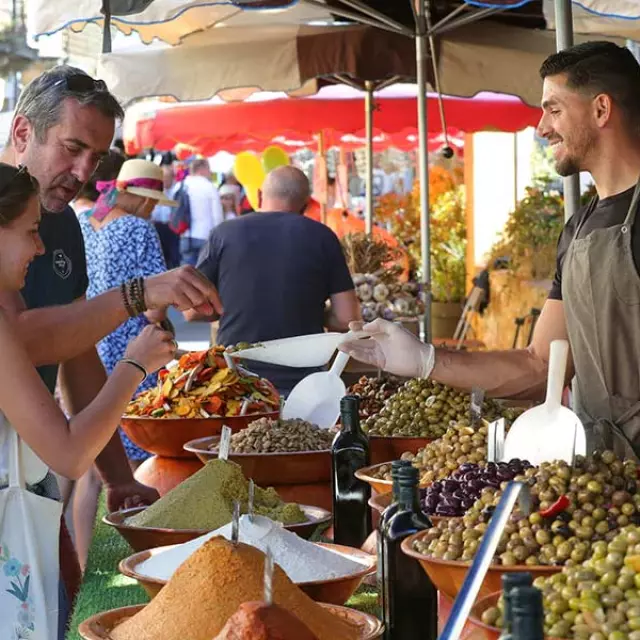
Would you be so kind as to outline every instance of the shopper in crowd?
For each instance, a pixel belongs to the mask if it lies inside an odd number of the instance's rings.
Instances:
[[[100,195],[97,184],[102,181],[108,181],[114,179],[125,160],[125,156],[116,148],[111,148],[107,156],[101,162],[89,181],[82,186],[78,194],[70,204],[76,215],[83,213],[93,208]]]
[[[100,183],[101,195],[93,209],[79,218],[85,245],[88,279],[87,298],[92,298],[135,278],[152,276],[167,271],[158,235],[149,218],[157,203],[170,207],[177,204],[164,196],[162,169],[155,164],[146,160],[134,159],[124,163],[117,177],[109,182]],[[149,323],[145,316],[130,318],[98,343],[97,350],[107,373],[111,374],[124,355],[130,341],[141,333]],[[89,481],[86,491],[81,492],[82,499],[76,502],[74,511],[75,539],[81,566],[84,567],[91,539],[96,512],[99,482]],[[136,446],[120,429],[120,435],[130,464],[134,469],[151,454]],[[153,373],[137,388],[138,393],[157,384],[157,378]]]
[[[251,343],[306,334],[320,333],[325,329],[346,331],[350,322],[360,317],[358,300],[339,240],[329,228],[302,215],[310,198],[310,186],[305,174],[295,167],[279,167],[267,176],[262,189],[262,207],[260,212],[246,215],[217,227],[210,236],[198,267],[219,291],[224,307],[217,338],[220,344],[229,345],[244,341]],[[286,394],[312,370],[269,366],[252,363],[251,368],[274,382],[280,391]],[[188,311],[186,318],[216,320],[213,314],[205,317]],[[328,299],[330,303],[329,311],[324,307]]]
[[[219,189],[224,221],[229,220],[237,217],[239,212],[239,199],[241,191],[240,187],[238,185],[224,184]]]
[[[189,199],[190,213],[190,228],[180,237],[180,247],[182,263],[195,266],[199,255],[213,229],[223,221],[222,207],[218,191],[211,179],[211,172],[208,160],[204,159],[197,159],[192,162],[189,173],[185,178],[183,189]]]
[[[0,368],[0,488],[6,488],[9,482],[9,470],[17,458],[12,447],[13,429],[18,434],[24,477],[30,492],[46,497],[55,497],[55,484],[47,475],[47,467],[68,478],[78,478],[87,471],[112,436],[119,419],[142,377],[141,372],[154,371],[169,361],[175,353],[175,342],[171,334],[153,326],[148,327],[126,350],[126,358],[120,361],[109,379],[93,401],[69,420],[58,406],[36,370],[14,327],[11,315],[2,309],[0,313],[0,350],[8,366]],[[29,265],[36,257],[45,255],[45,249],[38,232],[41,216],[37,181],[26,171],[0,162],[0,293],[18,292],[24,284]],[[5,597],[0,605],[0,629],[15,628],[16,637],[29,637],[21,631],[33,619],[46,620],[49,609],[57,610],[59,603],[50,594],[45,603],[39,598],[47,576],[58,567],[45,564],[50,558],[45,555],[38,557],[38,549],[29,549],[30,557],[19,556],[29,572],[25,588],[32,596],[29,601],[36,610],[27,610],[20,616],[21,606],[18,597],[15,603]],[[32,520],[34,505],[26,502],[21,513],[30,515],[9,520],[6,516],[1,520],[3,545],[16,534],[32,540],[46,533],[58,539],[58,527],[54,526],[50,532],[34,531]],[[64,637],[64,629],[38,627],[38,637]]]
[[[171,213],[173,207],[165,203],[158,203],[154,209],[151,216],[160,240],[166,265],[170,269],[174,268],[180,265],[180,237],[173,231],[169,225]],[[170,200],[174,197],[177,186],[174,179],[174,170],[172,164],[162,164],[161,168],[163,175],[163,190],[165,198]]]
[[[577,383],[576,411],[584,424],[590,447],[614,449],[620,456],[640,456],[640,338],[638,327],[638,306],[640,302],[640,226],[637,222],[640,168],[640,66],[629,49],[609,42],[585,42],[547,57],[539,70],[543,80],[542,115],[537,132],[549,142],[559,175],[568,176],[584,171],[591,173],[598,196],[569,219],[558,243],[557,270],[549,295],[535,329],[532,343],[528,349],[491,352],[444,351],[422,343],[393,323],[377,320],[363,328],[372,338],[353,340],[341,347],[353,357],[399,375],[426,377],[461,388],[483,387],[491,396],[506,398],[540,398],[545,386],[551,341],[558,339],[569,340],[570,352],[566,378],[567,382],[575,375]]]
[[[210,283],[191,267],[184,267],[144,280],[144,294],[138,297],[138,310],[125,303],[122,289],[116,288],[86,301],[87,276],[83,240],[77,217],[68,204],[92,175],[100,161],[108,154],[117,119],[122,117],[122,109],[103,83],[70,66],[57,66],[37,77],[22,91],[12,122],[9,140],[1,159],[10,164],[25,166],[40,184],[39,195],[43,213],[39,229],[45,251],[30,263],[23,292],[7,291],[0,294],[0,305],[51,393],[59,376],[66,406],[74,415],[89,405],[106,382],[106,374],[94,345],[142,308],[163,310],[172,304],[181,310],[195,308],[207,313],[220,305],[217,293]],[[93,455],[106,488],[107,505],[110,510],[151,502],[158,493],[135,481],[118,435],[114,434],[105,448],[88,447],[87,453]],[[71,550],[63,528],[63,572],[71,566]],[[55,479],[50,473],[45,479],[49,497],[58,497]],[[104,416],[110,416],[111,432],[115,432],[120,412],[111,413],[111,406]],[[51,430],[47,441],[59,445],[65,440],[56,440]],[[78,465],[86,459],[79,456]]]

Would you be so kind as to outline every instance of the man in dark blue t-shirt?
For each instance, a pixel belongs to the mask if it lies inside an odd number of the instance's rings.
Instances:
[[[302,215],[310,197],[309,181],[301,171],[293,167],[282,167],[270,172],[263,185],[261,211],[224,222],[213,231],[201,256],[198,268],[218,289],[224,308],[217,337],[219,344],[230,345],[245,341],[250,343],[321,332],[325,329],[347,331],[349,322],[360,318],[359,304],[339,240],[329,228]],[[268,378],[283,392],[288,393],[297,382],[310,373],[309,369],[295,369],[250,363],[250,369]],[[188,311],[188,319],[206,319]],[[330,300],[330,309],[326,309],[326,300]]]

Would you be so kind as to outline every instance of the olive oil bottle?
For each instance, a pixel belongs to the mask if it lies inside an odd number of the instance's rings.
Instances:
[[[517,573],[507,573],[502,575],[502,588],[504,604],[503,623],[503,630],[499,640],[509,640],[512,636],[512,606],[511,608],[513,590],[518,587],[528,587],[532,586],[532,576],[529,572],[521,573]]]
[[[419,499],[418,470],[411,465],[398,470],[399,495],[397,512],[390,518],[384,529],[383,554],[384,598],[383,617],[385,627],[384,640],[436,640],[438,636],[438,621],[437,592],[433,584],[420,565],[418,561],[404,554],[401,548],[402,542],[412,534],[432,528],[432,524],[428,517],[422,513]]]
[[[371,495],[371,490],[368,484],[355,477],[355,472],[370,465],[369,439],[361,429],[359,415],[359,398],[355,396],[344,396],[341,401],[341,430],[336,436],[332,444],[332,474],[334,539],[334,543],[360,548],[372,531],[371,512],[368,502]]]
[[[513,640],[544,640],[544,618],[542,592],[538,589],[532,586],[515,587],[511,592],[511,605],[512,627],[510,638]]]
[[[392,498],[390,503],[381,515],[378,523],[377,532],[377,583],[380,605],[384,607],[385,596],[384,591],[383,550],[384,544],[384,528],[391,518],[397,511],[399,506],[399,478],[398,473],[401,468],[412,465],[408,460],[394,460],[392,463]]]

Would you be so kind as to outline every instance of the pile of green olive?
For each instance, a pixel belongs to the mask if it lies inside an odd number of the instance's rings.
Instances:
[[[539,468],[530,468],[513,479],[529,484],[534,511],[527,516],[515,511],[506,526],[494,559],[495,565],[519,565],[576,566],[590,556],[594,545],[599,541],[606,543],[612,540],[620,529],[630,524],[640,524],[640,494],[636,493],[636,466],[634,462],[617,460],[613,452],[606,451],[588,458],[577,456],[573,468],[563,461],[544,463]],[[482,490],[480,497],[463,517],[441,522],[415,543],[415,549],[421,553],[446,560],[471,561],[506,484],[502,483],[499,489],[488,487]]]
[[[633,525],[623,528],[610,542],[600,541],[593,544],[590,557],[582,564],[563,568],[562,572],[549,577],[538,577],[533,584],[542,590],[545,615],[545,635],[560,638],[575,638],[579,640],[640,640],[640,529]],[[501,598],[497,606],[485,610],[482,615],[482,621],[491,626],[501,627],[503,618],[503,602]]]
[[[440,384],[428,379],[413,379],[406,382],[398,392],[386,401],[385,405],[377,415],[369,417],[362,426],[369,435],[379,436],[422,437],[435,439],[443,436],[451,425],[471,426],[471,416],[470,412],[471,394]],[[489,399],[483,402],[481,414],[484,419],[490,422],[500,417],[513,419],[515,412],[511,409],[505,409],[497,401]]]

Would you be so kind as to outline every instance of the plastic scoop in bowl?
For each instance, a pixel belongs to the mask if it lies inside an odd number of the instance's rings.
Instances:
[[[254,347],[237,351],[231,355],[235,358],[242,358],[264,363],[283,366],[304,368],[309,367],[321,367],[328,363],[341,342],[345,339],[347,334],[335,332],[324,333],[307,335],[268,341]]]
[[[286,400],[282,412],[282,419],[301,419],[324,428],[330,428],[335,425],[340,414],[340,401],[346,393],[346,386],[340,377],[349,360],[349,356],[343,352],[339,352],[330,370],[325,372],[314,373],[304,378],[295,386]]]

